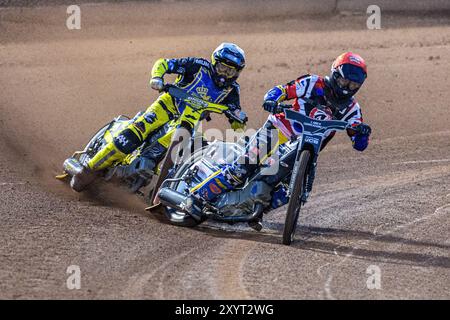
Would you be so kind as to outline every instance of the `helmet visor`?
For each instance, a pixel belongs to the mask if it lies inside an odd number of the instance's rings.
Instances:
[[[232,79],[230,78],[235,78],[238,76],[240,72],[234,67],[233,67],[221,62],[217,62],[215,68],[216,73],[227,78]]]

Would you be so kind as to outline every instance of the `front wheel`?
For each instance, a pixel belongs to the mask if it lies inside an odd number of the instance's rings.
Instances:
[[[295,181],[293,187],[293,189],[290,196],[290,200],[288,205],[285,223],[283,233],[283,244],[290,245],[293,241],[297,223],[300,212],[302,202],[301,199],[304,192],[308,166],[311,154],[307,149],[301,152],[299,161],[295,162],[298,167],[298,170],[293,170],[293,172],[297,171],[297,175],[298,176],[294,177]]]

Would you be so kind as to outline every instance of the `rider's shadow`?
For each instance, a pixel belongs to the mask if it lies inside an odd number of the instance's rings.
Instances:
[[[296,233],[296,238],[289,248],[300,250],[306,250],[315,251],[332,255],[336,255],[336,251],[341,256],[351,253],[352,259],[361,259],[380,262],[380,260],[387,263],[417,266],[424,267],[433,267],[450,268],[450,257],[421,253],[417,250],[408,249],[411,252],[392,251],[380,249],[372,249],[367,245],[379,244],[402,244],[407,246],[440,249],[449,252],[450,245],[410,239],[397,236],[390,234],[382,235],[384,234],[375,235],[371,232],[365,231],[309,226],[298,226]],[[197,228],[200,232],[206,233],[214,237],[232,239],[240,239],[272,244],[276,244],[281,246],[283,223],[271,223],[268,231],[257,232],[246,229],[229,229],[216,227],[207,225]]]

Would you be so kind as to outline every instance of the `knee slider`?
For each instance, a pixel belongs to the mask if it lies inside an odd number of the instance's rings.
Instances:
[[[118,136],[114,138],[114,144],[118,150],[124,153],[125,154],[129,154],[132,152],[142,143],[138,136],[130,129],[126,128],[128,129],[123,130]]]

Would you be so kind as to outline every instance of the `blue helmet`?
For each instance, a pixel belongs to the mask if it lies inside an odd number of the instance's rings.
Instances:
[[[217,47],[212,54],[211,59],[212,64],[213,68],[213,73],[212,77],[216,85],[220,87],[229,86],[237,80],[241,71],[245,66],[245,53],[240,47],[235,44],[231,43],[223,43]]]

